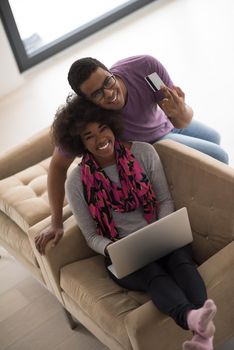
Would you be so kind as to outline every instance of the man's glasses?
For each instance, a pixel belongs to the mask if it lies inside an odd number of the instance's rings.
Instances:
[[[103,84],[102,87],[91,94],[90,99],[96,103],[101,101],[104,96],[104,90],[106,89],[110,89],[115,85],[116,81],[116,79],[114,75],[110,75],[105,79]]]

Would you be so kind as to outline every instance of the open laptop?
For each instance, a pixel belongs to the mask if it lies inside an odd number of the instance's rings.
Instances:
[[[187,209],[184,207],[159,220],[140,229],[108,246],[107,249],[111,259],[112,263],[108,268],[117,278],[122,278],[129,274],[162,257],[181,247],[191,243],[193,239],[188,216]]]

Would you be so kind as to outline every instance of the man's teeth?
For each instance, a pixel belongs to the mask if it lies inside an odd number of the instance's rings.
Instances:
[[[102,150],[107,148],[109,144],[109,142],[108,142],[103,146],[98,147],[98,149]]]
[[[117,97],[117,94],[115,94],[115,95],[112,99],[111,101],[112,103],[116,101]]]

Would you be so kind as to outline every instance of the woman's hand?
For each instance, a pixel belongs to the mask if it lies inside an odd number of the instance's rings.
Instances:
[[[52,246],[55,246],[59,241],[62,237],[64,232],[63,227],[56,227],[50,226],[50,227],[45,229],[39,234],[35,237],[35,244],[38,251],[41,255],[44,255],[45,253],[45,248],[48,242],[52,240],[53,240],[53,242]]]
[[[107,248],[109,245],[113,243],[112,241],[111,243],[109,243],[105,246],[104,251],[104,253],[106,257],[109,257],[109,254]]]
[[[191,121],[193,114],[193,112],[191,108],[185,104],[185,96],[184,92],[178,87],[174,86],[172,88],[164,87],[161,88],[162,91],[165,97],[163,100],[158,103],[160,107],[171,121],[176,128],[184,128],[188,126],[188,125]]]

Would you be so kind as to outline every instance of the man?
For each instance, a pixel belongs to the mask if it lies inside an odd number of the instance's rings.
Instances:
[[[228,154],[219,146],[220,136],[216,131],[196,121],[192,121],[193,111],[185,102],[185,93],[178,87],[174,86],[167,71],[160,62],[153,57],[146,55],[142,55],[124,59],[118,62],[109,70],[99,61],[89,57],[78,60],[73,63],[69,71],[68,80],[73,90],[80,96],[105,109],[121,111],[125,127],[124,139],[142,141],[152,143],[165,138],[174,140],[203,152],[223,162],[228,164]],[[63,150],[56,148],[51,161],[48,176],[48,191],[52,217],[51,226],[36,237],[35,242],[38,249],[42,255],[48,241],[53,239],[53,243],[57,244],[63,233],[62,208],[64,197],[64,186],[67,170],[75,156],[66,154]],[[165,84],[159,91],[154,92],[144,78],[155,71]]]

